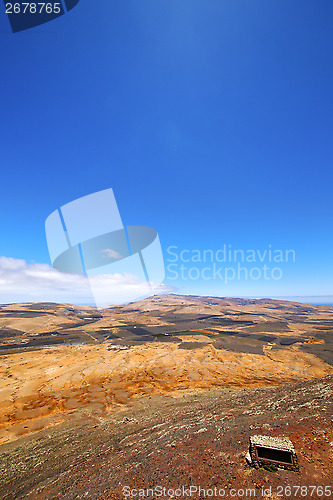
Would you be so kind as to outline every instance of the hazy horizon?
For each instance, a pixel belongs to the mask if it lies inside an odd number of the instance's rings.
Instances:
[[[243,299],[252,299],[257,300],[266,299],[282,301],[298,302],[304,304],[333,307],[333,296],[286,296],[282,297],[254,296],[226,296],[206,295],[190,294],[168,293],[162,293],[140,298],[134,301],[118,304],[119,303],[111,304],[109,307],[120,305],[124,305],[137,302],[143,300],[148,299],[155,296],[172,295],[188,297],[199,297],[206,298],[204,297],[220,298]],[[9,302],[0,302],[0,305],[20,304],[31,303],[44,303],[67,304],[78,306],[84,306],[95,307],[94,303],[80,303],[54,300],[54,301],[35,300],[37,301],[25,301],[21,302],[17,301]]]

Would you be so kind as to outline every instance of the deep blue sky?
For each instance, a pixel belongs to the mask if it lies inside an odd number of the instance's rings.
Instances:
[[[165,282],[176,287],[179,293],[200,293],[222,295],[332,295],[333,266],[332,197],[333,173],[333,4],[331,0],[148,0],[80,0],[78,6],[64,16],[40,27],[12,35],[2,3],[0,7],[1,123],[1,189],[0,193],[1,225],[0,255],[49,263],[43,222],[55,208],[76,198],[109,187],[113,187],[125,225],[150,225],[158,230],[164,253],[170,244],[189,249],[220,248],[226,243],[236,248],[263,248],[296,249],[296,263],[285,268],[284,278],[278,283],[238,283],[226,288],[218,282]]]

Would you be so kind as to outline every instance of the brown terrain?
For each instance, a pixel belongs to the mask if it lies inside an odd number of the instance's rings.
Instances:
[[[296,486],[332,486],[333,436],[332,428],[333,364],[333,308],[266,299],[258,300],[168,295],[155,297],[131,304],[98,311],[92,307],[41,303],[0,305],[0,457],[1,469],[0,498],[63,499],[85,498],[124,499],[122,488],[152,488],[159,485],[170,489],[178,487],[224,488],[226,499],[233,488],[254,488],[257,498],[290,498],[288,491],[279,496],[278,486],[294,486],[292,498],[321,498],[320,489],[300,495]],[[251,434],[289,437],[294,443],[300,466],[299,472],[248,468],[244,461]],[[148,498],[172,498],[172,493],[166,493]],[[205,498],[203,493],[193,491],[192,498]],[[272,486],[271,496],[263,491]]]

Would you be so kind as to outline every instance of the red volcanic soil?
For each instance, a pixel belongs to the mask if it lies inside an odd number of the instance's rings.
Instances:
[[[178,393],[176,397],[157,395],[138,400],[114,414],[104,417],[86,415],[83,410],[69,421],[1,446],[1,460],[0,497],[7,500],[18,499],[85,499],[118,500],[125,498],[123,489],[126,485],[131,489],[162,487],[169,489],[196,487],[226,490],[224,498],[230,498],[235,489],[254,489],[257,498],[298,498],[317,499],[328,498],[316,487],[333,485],[333,428],[333,375],[324,378],[281,387],[233,389],[216,389]],[[249,437],[254,434],[289,437],[294,444],[300,465],[299,473],[283,470],[271,471],[246,467],[245,460]],[[169,499],[178,497],[167,491],[165,495],[140,497]],[[306,495],[296,494],[298,485],[308,488]],[[195,494],[193,489],[193,499],[205,498],[202,492]],[[291,486],[292,495],[282,489]],[[270,487],[272,495],[263,494]],[[246,498],[239,494],[235,498]]]

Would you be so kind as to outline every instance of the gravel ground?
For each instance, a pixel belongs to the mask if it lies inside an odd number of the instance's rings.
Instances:
[[[0,498],[8,500],[17,499],[51,500],[56,499],[82,499],[121,500],[128,489],[166,487],[165,494],[159,495],[141,491],[141,498],[161,499],[186,498],[192,485],[192,499],[206,498],[202,492],[194,492],[194,487],[224,489],[224,498],[231,498],[232,490],[252,488],[257,498],[303,498],[322,499],[321,489],[308,490],[305,496],[297,492],[297,486],[332,486],[333,480],[333,407],[333,375],[322,379],[283,387],[251,389],[218,389],[177,393],[176,397],[158,396],[146,397],[106,417],[96,418],[82,412],[66,422],[0,447]],[[300,472],[248,468],[244,461],[250,436],[255,434],[289,437],[294,444],[300,465]],[[180,497],[171,492],[178,487],[186,489]],[[292,487],[292,494],[288,496],[288,490],[278,491],[279,487]],[[232,498],[246,498],[240,491]],[[270,496],[264,491],[272,487]],[[223,498],[220,494],[209,498]]]

